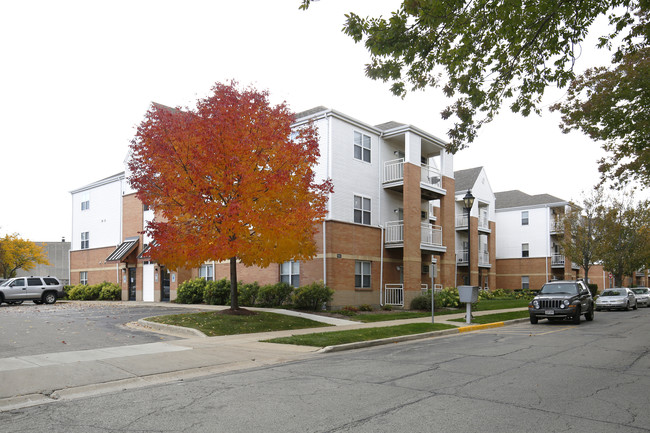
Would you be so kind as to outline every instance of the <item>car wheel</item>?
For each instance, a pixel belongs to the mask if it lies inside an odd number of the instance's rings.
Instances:
[[[629,311],[630,309],[630,305],[628,300],[624,309],[625,311]]]
[[[535,316],[530,316],[530,323],[533,324],[537,324],[538,322],[538,318]]]
[[[45,294],[44,294],[42,299],[44,303],[49,304],[54,304],[56,301],[56,296],[53,292],[49,292]]]
[[[632,308],[633,310],[637,310],[638,306],[636,302]]]
[[[21,305],[23,302],[23,300],[17,300],[15,301],[8,301],[7,304],[10,305]]]
[[[33,300],[33,303],[39,305],[43,303],[43,301],[41,300]]]
[[[579,325],[581,320],[581,315],[580,310],[577,310],[575,316],[574,314],[573,321],[572,319],[573,324]]]
[[[593,321],[594,317],[594,310],[593,306],[592,306],[585,315],[585,319],[588,321]]]

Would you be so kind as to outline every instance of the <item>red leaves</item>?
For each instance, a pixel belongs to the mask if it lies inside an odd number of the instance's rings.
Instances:
[[[327,197],[331,190],[331,182],[315,183],[313,169],[319,158],[317,131],[310,124],[291,134],[293,115],[285,104],[270,106],[267,93],[250,88],[238,90],[235,83],[227,84],[216,83],[211,96],[198,101],[195,109],[174,109],[154,104],[144,117],[130,146],[132,153],[129,163],[131,185],[137,190],[140,201],[152,204],[162,219],[149,225],[146,230],[157,240],[151,252],[153,258],[169,267],[196,266],[209,260],[226,260],[235,256],[246,265],[264,266],[292,259],[307,259],[316,255],[313,240],[315,223],[325,217]]]

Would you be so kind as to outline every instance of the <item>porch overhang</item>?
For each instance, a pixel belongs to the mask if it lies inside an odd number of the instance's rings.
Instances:
[[[108,257],[105,262],[119,262],[129,255],[137,248],[139,241],[139,237],[130,237],[126,239],[119,245],[116,248]]]

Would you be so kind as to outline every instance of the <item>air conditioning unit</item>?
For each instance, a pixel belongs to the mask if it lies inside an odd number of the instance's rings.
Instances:
[[[422,220],[426,220],[428,219],[428,215],[427,211],[421,211],[421,218]]]

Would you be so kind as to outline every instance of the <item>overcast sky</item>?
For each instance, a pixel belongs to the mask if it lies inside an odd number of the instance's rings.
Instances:
[[[361,15],[387,15],[400,1],[370,0],[357,1],[323,0],[313,4],[307,12],[297,10],[301,0],[187,1],[35,1],[4,1],[0,6],[0,140],[2,152],[2,186],[0,210],[0,235],[15,233],[34,241],[57,241],[71,236],[71,190],[123,171],[128,145],[152,100],[170,106],[186,106],[207,95],[214,82],[234,80],[270,91],[273,104],[285,100],[296,113],[323,104],[372,125],[392,120],[411,124],[444,139],[451,124],[441,121],[439,113],[448,103],[434,90],[409,95],[403,100],[390,95],[389,84],[366,79],[363,66],[369,59],[364,47],[341,33],[345,13],[353,11]],[[576,200],[598,181],[597,160],[603,155],[600,146],[578,133],[562,134],[558,127],[558,115],[545,110],[543,116],[526,118],[506,113],[480,131],[480,137],[467,149],[456,154],[454,161],[455,170],[484,165],[493,191],[519,189],[530,194],[548,193],[567,200]],[[586,49],[578,67],[589,66],[595,59],[608,60],[606,52],[589,57]],[[549,92],[548,106],[561,98],[564,92]]]

